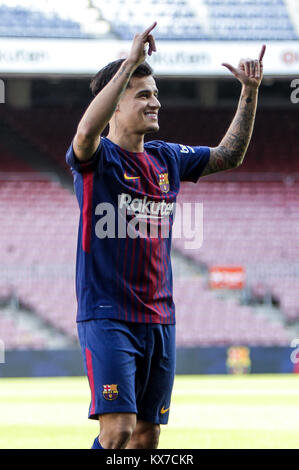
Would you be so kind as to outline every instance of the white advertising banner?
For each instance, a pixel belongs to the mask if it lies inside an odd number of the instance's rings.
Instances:
[[[103,40],[91,40],[19,39],[0,39],[0,77],[9,74],[18,74],[89,75],[94,73],[109,62],[116,59],[127,55],[131,45],[131,41]],[[229,75],[228,70],[220,64],[228,62],[236,66],[241,58],[257,58],[263,42],[219,42],[197,41],[158,41],[157,46],[157,52],[152,55],[148,61],[152,65],[157,76],[221,76]],[[264,58],[264,75],[274,76],[299,75],[299,41],[285,42],[266,42],[267,48]]]

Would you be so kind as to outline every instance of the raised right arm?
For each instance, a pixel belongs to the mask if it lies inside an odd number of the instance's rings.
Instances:
[[[146,43],[150,43],[148,53],[150,56],[152,52],[156,50],[154,39],[150,33],[157,23],[155,22],[142,33],[134,36],[131,50],[128,57],[121,65],[118,71],[110,81],[96,96],[89,105],[79,123],[76,134],[73,141],[73,146],[75,154],[79,161],[86,161],[91,158],[98,146],[100,141],[100,136],[111,118],[116,108],[120,98],[136,68],[144,61],[147,53],[145,47]]]

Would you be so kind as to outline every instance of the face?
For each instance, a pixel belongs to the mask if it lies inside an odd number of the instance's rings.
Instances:
[[[115,115],[116,123],[125,133],[145,134],[159,131],[158,117],[158,113],[161,106],[157,98],[158,92],[154,78],[150,75],[145,77],[132,77],[130,81],[130,86],[126,89],[121,98],[117,107]]]

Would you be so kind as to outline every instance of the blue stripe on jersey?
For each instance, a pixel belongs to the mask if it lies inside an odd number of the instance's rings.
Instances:
[[[171,246],[171,229],[174,215],[169,215],[170,237],[162,238],[161,227],[167,220],[158,204],[175,204],[181,180],[197,181],[209,159],[209,147],[190,147],[159,141],[145,143],[145,152],[135,153],[124,150],[103,136],[101,142],[91,160],[82,164],[77,160],[71,145],[67,152],[66,159],[71,167],[74,178],[74,187],[81,213],[78,233],[76,275],[76,289],[78,304],[77,321],[101,318],[113,318],[130,322],[175,324],[175,309],[172,293],[172,274],[170,254]],[[120,235],[121,223],[126,233],[132,221],[142,223],[148,230],[150,218],[154,219],[158,233],[156,237],[150,236],[132,238],[125,233]],[[103,236],[103,230],[111,221],[107,215],[111,208],[114,214],[115,236]],[[85,187],[89,188],[88,199],[83,197]],[[120,214],[124,208],[129,209],[133,213]],[[138,218],[143,207],[142,219]],[[92,181],[93,185],[87,185],[87,181]],[[84,249],[88,240],[88,250]]]

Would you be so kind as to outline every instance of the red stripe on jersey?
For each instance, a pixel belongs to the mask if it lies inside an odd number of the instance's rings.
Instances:
[[[163,241],[161,238],[158,249],[157,256],[159,260],[160,268],[158,274],[157,285],[158,287],[157,292],[161,293],[164,292],[163,286],[164,282],[165,274],[165,269],[162,256],[164,252],[163,247]],[[161,302],[159,299],[159,303],[161,306],[161,312],[163,311],[162,315],[161,316],[161,323],[165,323],[167,316],[167,312],[165,307],[163,301]]]
[[[125,246],[123,260],[123,279],[126,284],[127,281],[126,271],[127,265],[127,257],[128,251],[129,237],[128,234],[125,240]],[[123,303],[125,314],[125,320],[128,321],[127,299],[128,289],[127,285],[125,289],[123,289]]]
[[[145,152],[145,155],[147,158],[149,160],[156,166],[157,170],[161,172],[165,172],[165,168],[162,167],[158,162],[156,158],[152,155],[151,155],[147,152]]]
[[[130,295],[131,315],[131,321],[135,322],[134,303],[134,292],[133,288],[134,280],[133,278],[134,264],[136,261],[135,257],[136,245],[137,242],[136,239],[132,239],[132,249],[130,257],[130,263],[131,263],[129,275],[130,291]]]
[[[92,214],[92,204],[93,184],[93,180],[94,176],[93,172],[83,173],[83,200],[82,217],[83,221],[82,238],[82,246],[84,251],[90,253],[91,241],[91,236]]]
[[[142,272],[143,262],[144,251],[143,249],[144,239],[140,238],[139,241],[139,250],[137,266],[137,272],[136,283],[138,279],[139,280],[138,291],[138,295],[140,295],[140,285],[141,285],[140,281],[142,278],[142,274],[144,275],[143,270]],[[142,311],[143,305],[140,301],[137,308],[138,314],[138,320],[137,320],[140,324],[142,321]]]
[[[86,355],[87,371],[88,379],[91,392],[91,407],[90,414],[94,414],[95,408],[95,394],[94,379],[92,363],[92,357],[91,352],[87,347],[85,350]]]
[[[138,246],[139,248],[138,254],[136,256],[137,268],[137,272],[136,283],[141,279],[142,273],[141,268],[142,270],[143,251],[142,247],[145,239],[143,238],[139,238]],[[140,301],[136,307],[137,311],[136,312],[137,316],[137,320],[140,324],[142,321],[142,307],[143,309],[142,302],[141,302]],[[139,192],[142,192],[142,187],[141,180],[142,179],[138,180],[138,184],[137,188]],[[139,291],[140,289],[140,281],[139,283]]]

